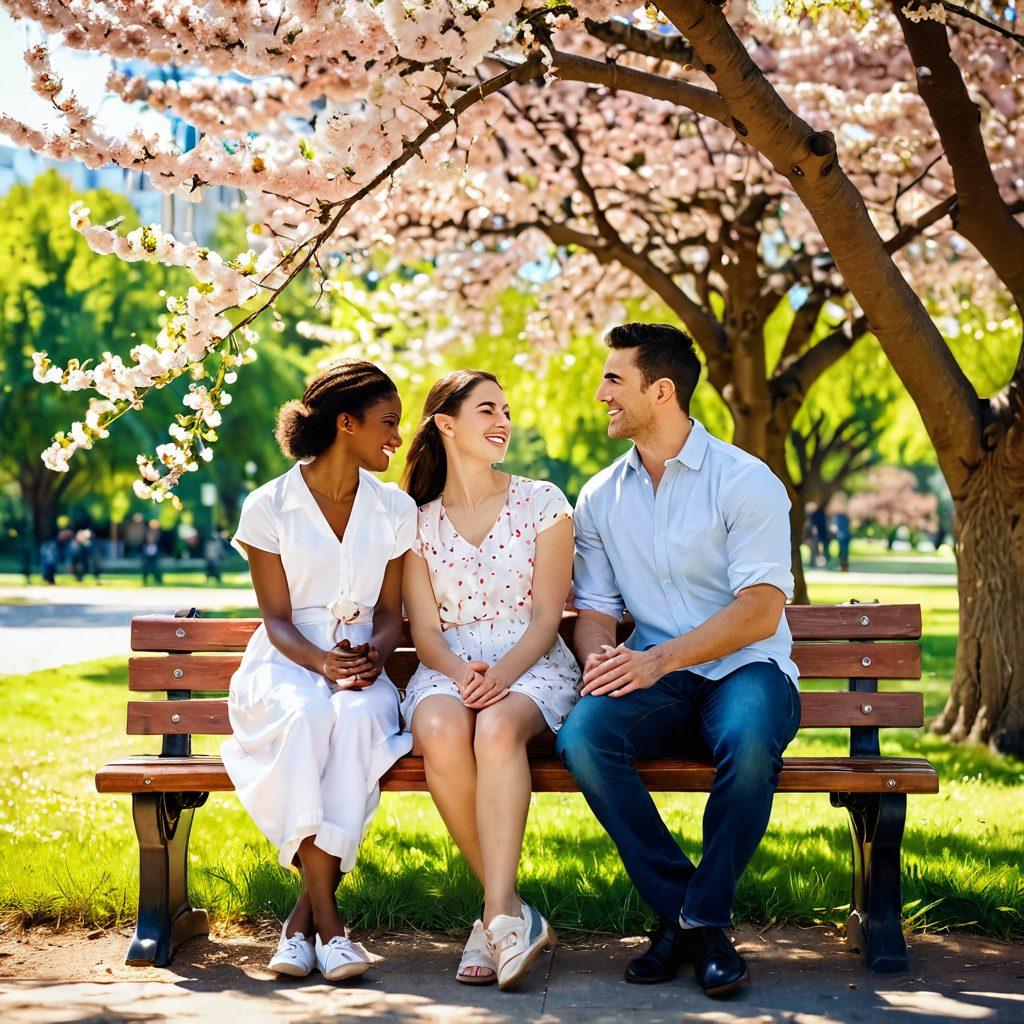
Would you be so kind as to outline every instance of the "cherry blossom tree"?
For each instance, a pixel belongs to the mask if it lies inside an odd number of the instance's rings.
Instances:
[[[878,466],[868,472],[863,489],[852,495],[847,504],[847,511],[854,525],[875,524],[890,535],[890,543],[899,527],[905,527],[912,532],[934,532],[938,526],[938,500],[935,495],[919,491],[914,473],[896,466]]]
[[[663,0],[640,15],[614,0],[532,9],[504,0],[222,0],[205,4],[168,0],[1,0],[12,15],[30,18],[72,47],[201,68],[200,79],[158,86],[119,74],[110,88],[189,118],[206,134],[190,152],[143,133],[110,139],[51,68],[44,46],[28,51],[37,91],[52,101],[61,126],[47,131],[4,116],[0,131],[48,155],[141,169],[160,188],[194,198],[208,183],[241,187],[252,199],[253,249],[230,259],[147,228],[122,236],[78,207],[72,219],[96,250],[187,266],[198,280],[188,294],[174,298],[161,336],[121,357],[55,367],[40,355],[38,378],[96,393],[84,418],[48,450],[47,462],[58,470],[158,387],[188,372],[196,378],[168,444],[140,460],[140,491],[163,499],[207,451],[237,369],[255,356],[253,323],[295,276],[307,269],[330,286],[322,260],[375,243],[428,247],[433,228],[444,229],[432,254],[443,284],[433,290],[452,330],[451,302],[482,310],[492,285],[526,278],[551,300],[525,332],[540,347],[553,347],[576,325],[604,321],[641,282],[693,332],[736,423],[737,439],[775,464],[805,387],[868,329],[874,333],[920,410],[958,509],[961,574],[961,655],[951,701],[937,728],[1008,749],[1024,747],[1024,664],[1020,391],[1024,359],[1000,394],[980,397],[950,352],[932,314],[969,288],[972,302],[985,310],[1024,298],[1019,158],[1016,154],[1022,84],[1020,37],[988,11],[939,0],[895,0],[827,9],[791,0],[800,21],[755,13],[739,0],[726,12],[710,0]],[[763,324],[785,299],[799,308],[781,354],[765,352]],[[450,237],[469,230],[477,239],[466,246]]]

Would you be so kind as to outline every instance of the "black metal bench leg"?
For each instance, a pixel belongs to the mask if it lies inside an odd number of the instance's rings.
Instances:
[[[847,933],[851,942],[860,952],[868,967],[879,974],[909,970],[908,953],[901,920],[902,906],[900,853],[906,814],[906,795],[900,793],[870,794],[833,794],[833,804],[846,807],[849,813],[852,845],[852,892],[851,911],[847,924]]]
[[[166,966],[171,960],[177,947],[190,938],[209,934],[209,922],[206,910],[192,908],[188,893],[188,846],[194,810],[205,801],[207,794],[185,793],[133,793],[133,816],[139,844],[140,862],[139,900],[137,927],[129,949],[126,964],[136,966]]]

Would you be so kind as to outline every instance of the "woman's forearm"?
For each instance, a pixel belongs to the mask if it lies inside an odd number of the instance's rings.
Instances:
[[[532,667],[543,656],[548,653],[555,642],[561,620],[561,608],[556,616],[533,616],[527,628],[519,639],[513,646],[494,666],[496,672],[503,681],[510,685]]]
[[[317,673],[322,673],[324,661],[327,653],[306,638],[290,619],[272,618],[265,618],[264,623],[268,637],[274,647],[295,663]]]
[[[389,659],[401,642],[403,633],[401,616],[391,611],[378,611],[374,614],[373,625],[373,630],[370,641],[370,647],[376,649],[379,653],[381,666]]]
[[[413,630],[412,638],[419,661],[428,668],[438,671],[453,679],[460,675],[466,664],[451,648],[440,631],[431,630],[420,632]]]

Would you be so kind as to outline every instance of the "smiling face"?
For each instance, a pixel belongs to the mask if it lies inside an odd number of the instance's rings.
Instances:
[[[403,408],[398,394],[392,394],[367,407],[361,419],[345,413],[338,417],[338,438],[346,441],[349,454],[366,470],[377,473],[387,470],[391,458],[403,442],[398,430]]]
[[[508,404],[500,386],[491,380],[483,380],[476,384],[465,398],[456,415],[436,414],[435,421],[447,444],[452,444],[462,457],[481,460],[490,463],[501,462],[506,454],[511,432],[511,421]]]
[[[650,428],[656,415],[657,396],[655,387],[644,388],[641,373],[635,362],[636,349],[611,349],[606,359],[601,384],[596,393],[596,399],[606,405],[608,412],[607,436],[617,439],[637,437]]]

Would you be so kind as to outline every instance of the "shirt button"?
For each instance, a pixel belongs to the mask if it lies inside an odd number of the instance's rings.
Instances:
[[[668,579],[666,579],[663,581],[666,585],[670,584],[670,580]]]

